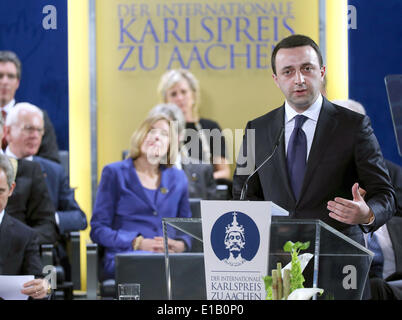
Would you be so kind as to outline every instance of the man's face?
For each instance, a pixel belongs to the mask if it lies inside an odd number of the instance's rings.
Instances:
[[[310,46],[302,46],[300,47],[280,49],[277,53],[276,58],[276,75],[273,73],[273,78],[276,84],[282,91],[291,107],[298,112],[303,112],[311,106],[317,98],[321,88],[325,73],[325,67],[320,67],[319,60],[316,51]]]
[[[17,77],[17,69],[14,63],[10,62],[0,62],[0,106],[3,106],[9,102],[14,98],[17,89],[18,89],[20,81]]]
[[[34,155],[38,152],[42,139],[44,131],[44,125],[42,117],[38,114],[33,112],[21,111],[19,114],[17,123],[15,123],[8,127],[6,127],[6,137],[10,148],[13,153],[19,158],[24,158],[29,156]]]
[[[5,173],[1,168],[0,170],[0,211],[1,211],[6,207],[8,200],[9,196],[11,196],[13,190],[15,185],[14,182],[10,189],[7,183],[7,177]]]

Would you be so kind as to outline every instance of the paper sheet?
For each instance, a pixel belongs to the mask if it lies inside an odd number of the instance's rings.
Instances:
[[[8,276],[0,275],[0,297],[5,300],[27,300],[29,296],[22,294],[21,291],[23,288],[23,284],[34,279],[34,275],[20,276]]]

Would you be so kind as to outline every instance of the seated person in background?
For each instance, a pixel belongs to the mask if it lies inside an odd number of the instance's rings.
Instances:
[[[59,228],[60,233],[63,234],[73,231],[84,230],[87,226],[87,221],[85,215],[74,198],[74,191],[70,188],[68,178],[62,165],[39,156],[35,156],[41,143],[44,127],[43,112],[37,107],[28,103],[18,103],[10,112],[6,121],[6,135],[8,142],[8,146],[5,153],[10,157],[31,161],[38,162],[43,170],[50,197],[56,210],[55,219]]]
[[[20,85],[22,69],[21,62],[16,54],[11,51],[0,51],[0,107],[2,115],[5,121],[9,112],[16,104],[15,96],[16,92]],[[46,111],[44,111],[44,126],[45,130],[39,150],[37,151],[37,155],[60,163],[57,140],[54,128]],[[2,144],[2,149],[6,149],[7,141],[4,139],[0,141]]]
[[[229,165],[225,155],[225,139],[217,122],[207,119],[198,117],[198,109],[200,92],[198,80],[187,70],[179,69],[181,70],[169,70],[162,76],[158,88],[158,92],[163,103],[174,103],[181,109],[184,115],[186,123],[186,132],[187,138],[185,143],[189,152],[190,157],[196,158],[205,163],[212,163],[214,167],[214,179],[220,179],[231,180],[231,175]],[[218,144],[214,143],[214,134],[220,147],[220,151],[213,148]],[[190,133],[198,133],[197,135]]]
[[[34,156],[37,152],[41,143],[44,127],[43,112],[37,107],[28,103],[18,103],[10,111],[6,121],[6,134],[8,145],[5,153],[10,157],[18,159],[23,159],[36,162],[40,164],[50,197],[56,210],[55,219],[59,231],[58,238],[59,245],[54,246],[57,252],[55,258],[61,260],[55,264],[61,264],[64,268],[68,281],[70,278],[70,265],[66,251],[67,241],[66,237],[69,232],[83,230],[87,227],[87,220],[85,215],[74,198],[74,193],[69,184],[69,180],[62,165],[53,161],[38,156]]]
[[[387,281],[398,280],[402,280],[402,168],[390,161],[385,160],[396,196],[397,210],[394,217],[374,232],[374,235],[367,235],[368,248],[374,252],[375,256],[371,265],[370,274],[370,280],[372,296],[373,300],[402,300],[402,290],[399,288],[387,283]],[[352,100],[336,100],[332,103],[342,106],[358,113],[366,115],[365,108],[359,102]],[[359,189],[359,192],[364,195],[366,190]]]
[[[34,162],[19,159],[17,162],[16,185],[14,190],[7,203],[7,213],[17,219],[34,229],[38,235],[38,240],[39,244],[54,244],[57,239],[57,228],[54,214],[55,210],[47,189],[46,183],[39,164]],[[3,137],[3,118],[0,116],[0,141]],[[3,154],[1,149],[0,153]]]
[[[0,153],[0,249],[0,275],[33,275],[37,277],[42,277],[42,266],[40,258],[36,232],[7,213],[5,209],[9,197],[13,191],[15,186],[14,177],[14,170],[8,158],[4,155]],[[49,283],[44,279],[35,279],[25,283],[21,292],[35,299],[43,299],[48,293]]]
[[[116,253],[140,251],[153,252],[164,252],[162,217],[181,217],[186,218],[191,216],[190,206],[188,196],[188,182],[184,172],[173,167],[178,149],[173,147],[178,139],[175,132],[169,125],[169,119],[163,115],[155,115],[146,119],[134,133],[131,138],[129,157],[125,160],[113,163],[104,167],[98,189],[91,221],[91,240],[105,247],[104,258],[104,273],[106,277],[114,277],[114,257]],[[168,250],[172,252],[184,252],[190,245],[190,238],[183,236],[177,236],[172,230],[168,242]]]
[[[177,121],[177,126],[179,142],[179,150],[175,165],[177,168],[181,169],[186,173],[189,185],[189,192],[190,198],[196,198],[212,200],[216,198],[216,184],[213,175],[213,168],[211,164],[204,164],[194,160],[189,157],[187,151],[183,145],[184,140],[185,120],[182,111],[174,104],[171,103],[167,104],[160,104],[156,106],[150,111],[148,116],[163,114],[172,121]]]

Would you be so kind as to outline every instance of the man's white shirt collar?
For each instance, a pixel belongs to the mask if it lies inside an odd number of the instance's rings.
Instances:
[[[10,102],[0,109],[3,110],[8,114],[11,109],[15,104],[15,99],[12,99]]]
[[[320,93],[318,97],[316,100],[307,110],[302,113],[301,114],[314,121],[317,122],[321,110],[323,99],[322,95]],[[285,123],[286,123],[292,120],[295,116],[299,115],[289,104],[286,99],[285,104]]]
[[[18,158],[10,149],[8,145],[5,151],[5,155],[7,155],[7,156],[15,159],[19,159]]]

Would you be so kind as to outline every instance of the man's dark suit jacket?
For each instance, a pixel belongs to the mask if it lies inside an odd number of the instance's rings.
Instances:
[[[60,164],[38,156],[34,156],[33,161],[38,162],[42,169],[46,182],[50,196],[58,214],[59,220],[59,230],[61,234],[73,231],[84,230],[87,226],[87,220],[85,215],[74,198],[74,191],[70,188],[69,181],[64,169]]]
[[[38,234],[38,238],[39,244],[49,244],[54,243],[57,239],[57,228],[54,215],[55,210],[47,189],[46,183],[39,163],[25,160],[18,160],[18,166],[16,178],[16,186],[13,193],[9,198],[6,208],[8,214],[21,221],[34,229]]]
[[[374,135],[369,118],[333,104],[324,98],[307,164],[306,171],[299,200],[295,199],[289,182],[286,162],[285,143],[283,138],[280,143],[278,150],[269,163],[265,164],[249,181],[247,199],[272,201],[289,212],[292,218],[302,218],[319,219],[364,245],[362,228],[342,223],[330,218],[326,203],[336,197],[353,199],[351,190],[354,183],[358,182],[367,192],[365,199],[375,216],[375,222],[369,227],[365,227],[365,232],[374,231],[392,217],[395,211],[394,191],[377,141]],[[233,183],[233,191],[234,199],[239,199],[241,190],[248,175],[238,175],[237,169],[247,166],[240,163],[242,150],[247,150],[248,154],[247,162],[254,161],[253,152],[255,150],[255,163],[251,162],[252,170],[261,164],[272,151],[284,124],[285,110],[284,105],[248,123],[246,129],[255,129],[255,146],[247,146],[247,130],[244,138]]]
[[[402,167],[388,160],[385,160],[389,173],[391,180],[391,182],[394,188],[396,196],[396,201],[397,205],[396,208],[397,208],[395,216],[402,217]]]
[[[40,259],[38,241],[36,232],[18,220],[10,216],[5,212],[0,228],[0,275],[29,275],[42,276],[42,264]]]

